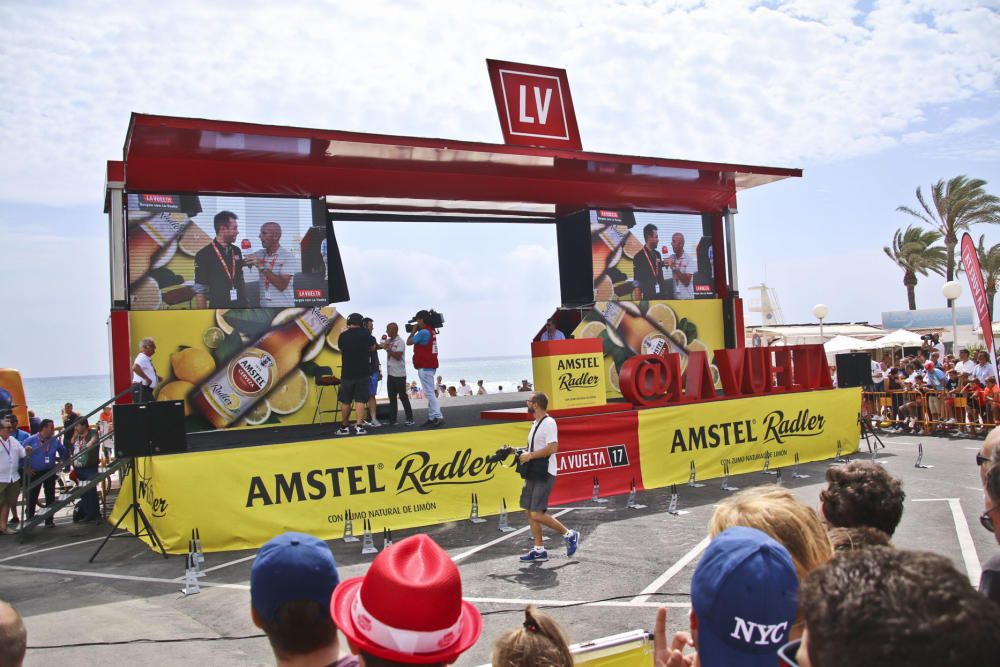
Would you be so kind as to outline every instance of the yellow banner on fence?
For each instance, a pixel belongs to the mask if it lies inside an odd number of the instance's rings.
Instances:
[[[728,464],[730,475],[762,470],[766,459],[770,469],[790,467],[797,461],[805,462],[831,458],[839,449],[844,454],[857,451],[860,429],[857,418],[861,400],[859,388],[775,394],[759,397],[640,411],[638,416],[641,471],[645,487],[650,488],[685,482],[694,468],[698,479],[718,478],[725,474],[724,464]]]
[[[186,553],[192,529],[199,528],[203,550],[216,551],[256,548],[276,534],[287,530],[303,531],[328,540],[342,537],[348,512],[353,520],[353,533],[362,535],[366,520],[376,535],[385,528],[400,529],[468,519],[474,493],[481,515],[498,515],[503,500],[512,512],[518,510],[522,478],[512,470],[484,460],[504,443],[521,447],[526,440],[530,423],[520,422],[470,428],[323,440],[136,459],[139,483],[140,504],[169,553]],[[126,480],[111,517],[116,522],[131,500],[131,481]]]

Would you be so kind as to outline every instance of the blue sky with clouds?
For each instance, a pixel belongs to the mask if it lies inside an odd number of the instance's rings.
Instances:
[[[948,0],[905,2],[780,1],[564,2],[193,2],[0,2],[0,238],[3,242],[0,282],[10,317],[0,329],[0,367],[18,367],[29,377],[106,371],[108,296],[106,222],[102,212],[104,161],[119,157],[131,111],[374,132],[501,141],[484,59],[493,58],[562,67],[568,71],[585,149],[594,151],[802,167],[806,176],[748,191],[740,197],[737,236],[741,286],[766,281],[777,290],[787,321],[809,321],[812,304],[827,302],[831,320],[879,320],[881,311],[906,308],[901,272],[881,253],[896,228],[911,223],[895,206],[914,203],[914,187],[959,174],[985,178],[1000,195],[1000,3]],[[402,225],[354,223],[338,230],[355,307],[383,322],[434,304],[449,318],[442,345],[446,357],[527,353],[527,340],[558,301],[554,228],[538,226]],[[932,276],[918,286],[918,306],[941,306],[940,279]],[[1000,242],[1000,229],[981,229],[989,242]]]

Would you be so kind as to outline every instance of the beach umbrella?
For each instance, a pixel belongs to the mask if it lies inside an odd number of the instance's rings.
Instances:
[[[920,346],[922,342],[920,335],[916,333],[903,329],[899,329],[873,341],[879,349],[890,347],[909,347]]]

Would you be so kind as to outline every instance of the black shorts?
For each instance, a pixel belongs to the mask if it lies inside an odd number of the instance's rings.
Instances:
[[[369,397],[369,378],[367,377],[352,379],[343,379],[338,391],[338,399],[342,404],[357,403],[364,403],[368,401]]]
[[[525,479],[520,499],[520,507],[525,510],[530,511],[545,512],[548,507],[549,496],[554,486],[556,479],[553,475],[549,474],[545,480],[537,480]]]

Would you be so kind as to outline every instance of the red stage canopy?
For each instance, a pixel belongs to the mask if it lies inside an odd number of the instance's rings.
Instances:
[[[332,208],[355,210],[465,212],[546,217],[587,207],[671,211],[718,212],[731,203],[736,191],[803,174],[802,170],[628,156],[470,142],[263,125],[199,119],[133,114],[124,149],[126,189],[133,192],[186,192],[288,196],[328,196]]]

